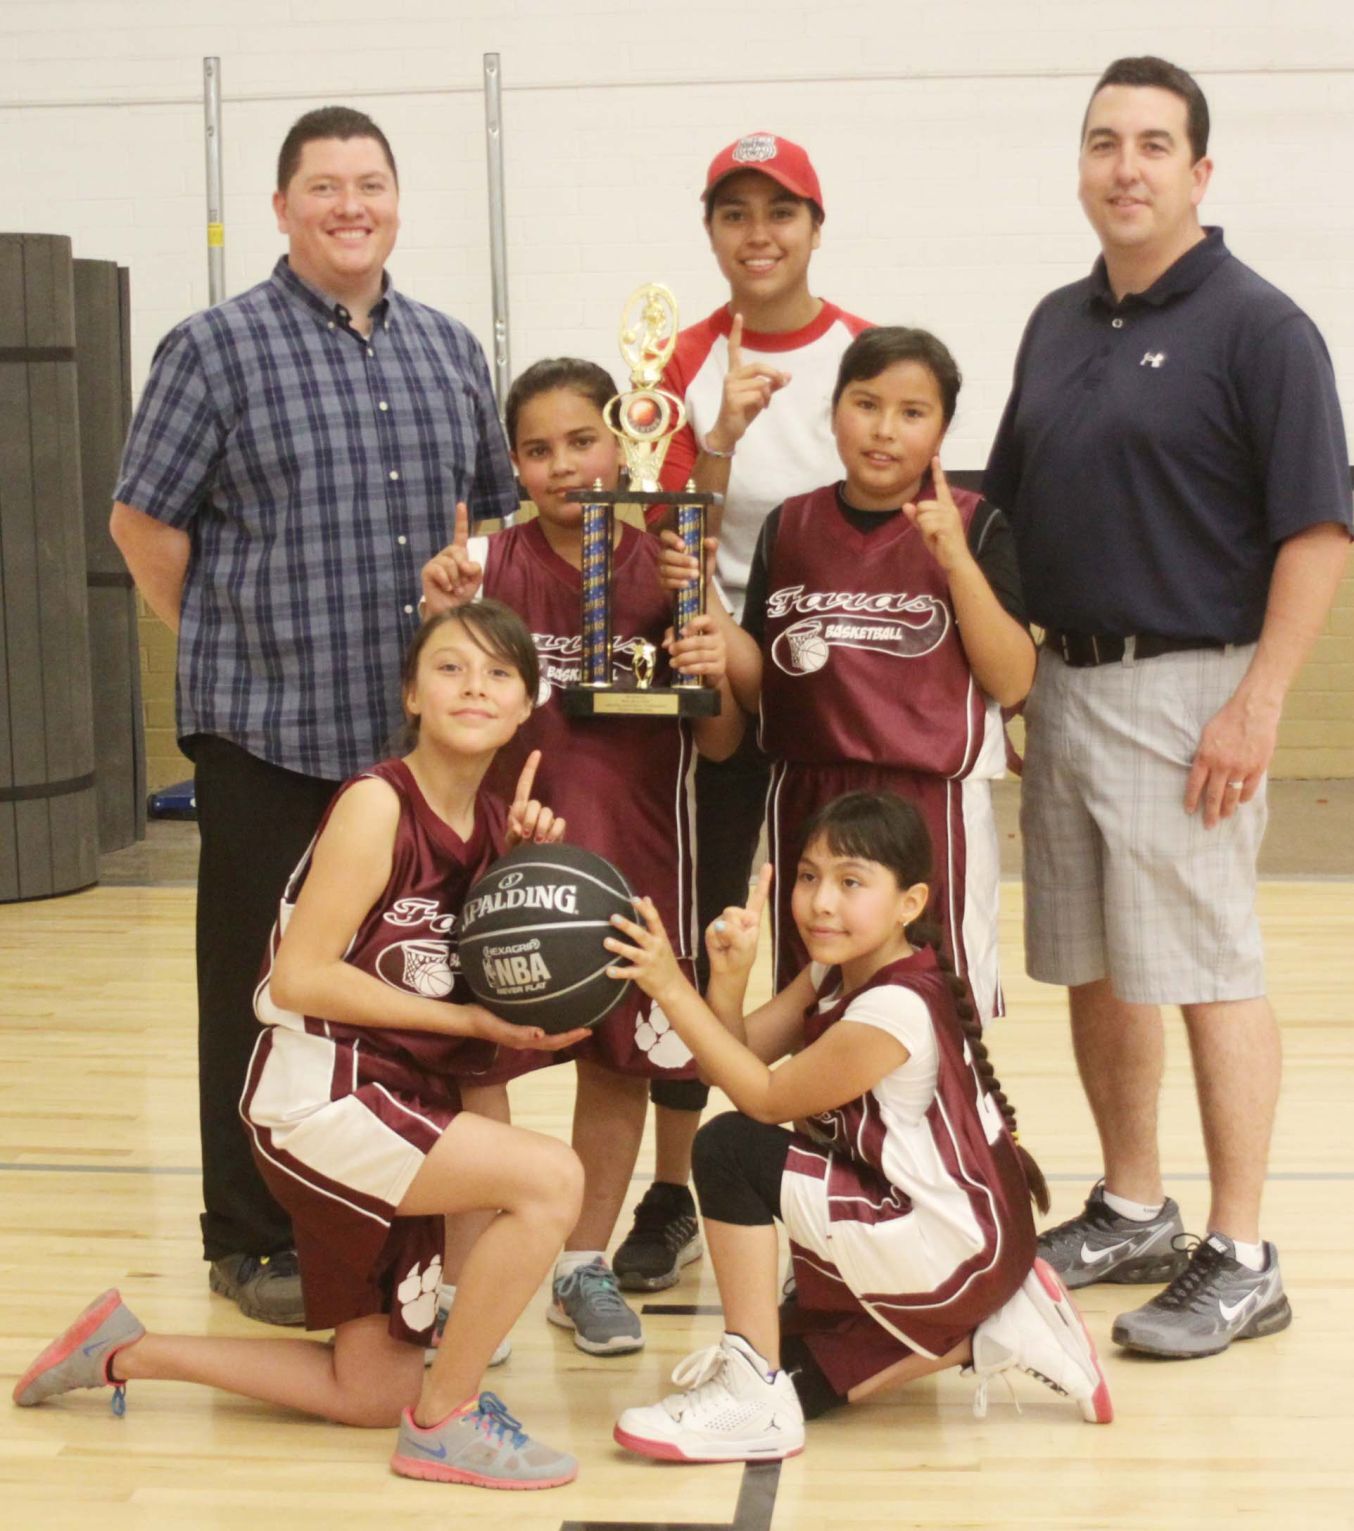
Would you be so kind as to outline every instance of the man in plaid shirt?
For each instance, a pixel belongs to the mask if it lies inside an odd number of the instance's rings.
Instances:
[[[237,1107],[256,1034],[252,995],[279,895],[339,782],[385,754],[400,722],[399,657],[419,623],[415,603],[421,565],[450,539],[458,500],[478,519],[510,514],[518,500],[483,352],[464,326],[397,293],[384,269],[399,227],[397,174],[389,143],[371,118],[343,107],[326,107],[302,116],[281,146],[274,208],[289,249],[263,284],[179,324],[160,344],[126,446],[110,527],[143,596],[178,636],[177,734],[193,762],[201,843],[197,923],[200,1111],[205,1213],[201,1221],[212,1286],[258,1320],[296,1324],[304,1318],[290,1225],[255,1169]]]

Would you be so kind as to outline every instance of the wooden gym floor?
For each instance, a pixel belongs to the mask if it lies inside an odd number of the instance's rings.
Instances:
[[[674,1362],[718,1334],[713,1275],[703,1261],[654,1303],[700,1310],[646,1316],[647,1349],[633,1357],[589,1359],[544,1318],[541,1292],[516,1326],[512,1360],[489,1381],[542,1437],[577,1452],[583,1472],[570,1488],[517,1496],[398,1480],[386,1470],[393,1432],[349,1430],[181,1384],[136,1384],[124,1419],[111,1416],[107,1393],[79,1393],[27,1412],[0,1403],[0,1517],[15,1531],[31,1528],[328,1527],[739,1527],[741,1531],[820,1531],[821,1527],[1172,1527],[1300,1524],[1308,1531],[1354,1525],[1353,1397],[1354,1221],[1350,1216],[1354,1050],[1347,998],[1354,987],[1354,913],[1349,812],[1317,812],[1315,788],[1306,809],[1321,842],[1307,862],[1289,845],[1281,879],[1260,890],[1274,1001],[1283,1021],[1288,1059],[1264,1227],[1279,1246],[1296,1321],[1288,1332],[1205,1361],[1164,1363],[1129,1357],[1108,1344],[1113,1315],[1151,1292],[1103,1286],[1082,1293],[1082,1308],[1106,1359],[1119,1417],[1109,1428],[1084,1425],[1073,1407],[1023,1377],[1015,1383],[1023,1414],[995,1387],[986,1421],[971,1416],[972,1383],[952,1372],[810,1426],[807,1452],[780,1467],[671,1467],[640,1461],[611,1443],[611,1425],[620,1408],[660,1397]],[[107,863],[113,883],[66,899],[0,908],[0,1365],[6,1389],[38,1350],[98,1291],[115,1284],[151,1328],[226,1335],[264,1333],[210,1294],[199,1257],[190,827],[156,825],[151,844]],[[1003,947],[1010,1014],[994,1033],[993,1052],[1030,1144],[1051,1176],[1058,1218],[1076,1210],[1095,1172],[1094,1137],[1066,1047],[1062,994],[1024,979],[1019,962],[1020,888],[1004,888]],[[1177,1019],[1171,1030],[1162,1137],[1169,1184],[1193,1229],[1206,1211],[1206,1178],[1184,1042]],[[523,1124],[567,1134],[572,1076],[561,1067],[515,1085],[514,1106]],[[645,1143],[632,1197],[642,1194],[651,1158]]]

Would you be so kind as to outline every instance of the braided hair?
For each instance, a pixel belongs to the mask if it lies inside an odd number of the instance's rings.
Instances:
[[[946,978],[954,1000],[954,1008],[983,1088],[998,1107],[1009,1131],[1032,1199],[1041,1213],[1049,1212],[1050,1202],[1046,1180],[1037,1162],[1019,1140],[1016,1111],[997,1078],[983,1035],[982,1028],[967,982],[957,974],[950,958],[943,950],[941,929],[923,918],[906,928],[907,939],[914,946],[929,945],[935,952],[938,966]]]
[[[872,861],[891,872],[902,889],[929,880],[932,870],[932,849],[926,825],[915,807],[894,793],[858,791],[839,796],[814,815],[804,830],[804,846],[821,839],[833,855]],[[1050,1203],[1046,1180],[1034,1157],[1019,1142],[1016,1112],[996,1076],[968,984],[956,972],[951,958],[944,952],[941,928],[921,917],[904,931],[911,946],[931,946],[952,994],[954,1007],[982,1087],[998,1106],[1011,1136],[1032,1199],[1042,1214],[1048,1212]]]

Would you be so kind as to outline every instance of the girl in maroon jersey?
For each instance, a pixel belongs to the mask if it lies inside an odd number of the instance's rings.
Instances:
[[[936,850],[931,913],[984,1018],[1001,1010],[996,957],[999,866],[990,785],[1006,762],[1001,709],[1021,702],[1034,676],[1035,650],[1027,630],[1011,531],[1003,515],[978,496],[948,484],[938,456],[962,386],[959,370],[944,344],[925,331],[895,327],[866,330],[845,350],[833,396],[833,427],[845,478],[778,506],[764,524],[754,558],[740,630],[727,621],[729,679],[742,706],[760,716],[760,742],[776,763],[768,796],[768,846],[773,863],[793,857],[812,813],[846,790],[892,790],[918,805]],[[790,887],[780,886],[774,912],[776,979],[783,987],[800,970],[804,955],[790,912]],[[675,549],[665,555],[665,575],[678,585],[699,571]]]
[[[793,881],[792,910],[812,962],[776,998],[744,1018],[744,1000],[772,870],[766,865],[746,908],[727,910],[706,935],[712,974],[704,1001],[679,971],[652,901],[637,899],[640,923],[616,917],[614,977],[631,977],[658,1000],[711,1082],[723,1088],[738,1109],[706,1123],[696,1138],[695,1181],[724,1311],[725,1333],[717,1344],[682,1363],[672,1376],[686,1391],[620,1416],[615,1439],[644,1456],[687,1461],[777,1459],[802,1450],[805,1418],[944,1368],[967,1365],[979,1375],[982,1408],[991,1376],[1017,1368],[1076,1400],[1090,1422],[1113,1417],[1107,1384],[1072,1301],[1050,1269],[1036,1260],[1030,1196],[1046,1209],[1044,1177],[1015,1139],[1015,1112],[1001,1090],[962,987],[916,925],[927,903],[930,846],[918,811],[893,794],[852,793],[829,805],[812,820]],[[787,1225],[796,1279],[794,1296],[779,1310],[776,1217]]]
[[[334,1343],[149,1335],[113,1290],[96,1300],[31,1366],[14,1389],[15,1402],[26,1406],[74,1388],[113,1385],[117,1402],[130,1379],[196,1381],[356,1426],[400,1425],[392,1467],[403,1475],[513,1489],[542,1488],[570,1481],[578,1469],[573,1457],[528,1438],[495,1395],[478,1391],[489,1357],[538,1286],[578,1213],[583,1179],[575,1154],[556,1141],[464,1112],[454,1077],[476,1048],[564,1048],[583,1038],[581,1030],[554,1037],[500,1020],[466,999],[452,937],[461,902],[476,878],[507,846],[524,839],[557,840],[564,824],[531,796],[539,755],[526,759],[508,812],[479,788],[495,756],[530,715],[538,679],[534,645],[514,612],[489,602],[424,622],[405,659],[402,696],[416,743],[406,756],[377,764],[342,787],[286,891],[255,1004],[263,1024],[241,1107],[265,1178],[294,1221],[309,1328],[335,1328]],[[477,1208],[496,1213],[467,1260],[446,1343],[425,1377],[422,1358],[435,1316],[444,1214]]]
[[[541,793],[569,819],[572,840],[616,864],[631,884],[650,889],[677,941],[681,960],[692,967],[694,858],[687,801],[695,750],[720,758],[732,749],[743,730],[723,680],[724,644],[712,617],[698,618],[685,633],[666,637],[673,613],[658,576],[659,544],[621,521],[616,522],[612,581],[613,667],[618,680],[631,672],[638,644],[666,645],[670,665],[725,689],[720,715],[688,724],[664,717],[573,718],[564,713],[558,691],[580,678],[582,507],[565,498],[571,490],[617,486],[623,460],[602,414],[616,387],[602,367],[565,357],[535,363],[513,383],[504,414],[514,462],[538,516],[488,537],[471,538],[461,511],[454,541],[424,569],[423,595],[428,610],[451,609],[483,592],[517,609],[534,635],[543,679],[534,714],[496,764],[490,780],[508,783],[529,749],[543,751]],[[585,1167],[585,1205],[556,1266],[549,1317],[573,1332],[575,1345],[591,1354],[620,1354],[643,1346],[640,1321],[620,1297],[606,1252],[630,1180],[643,1129],[650,1079],[694,1077],[692,1056],[648,998],[635,990],[612,1011],[578,1051],[573,1143]],[[506,1080],[553,1058],[519,1053],[478,1078],[472,1108],[507,1120]],[[447,1265],[452,1274],[472,1229],[465,1220],[450,1232]],[[693,1215],[688,1260],[700,1253]]]

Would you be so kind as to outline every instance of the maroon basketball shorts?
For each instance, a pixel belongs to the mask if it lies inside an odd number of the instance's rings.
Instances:
[[[827,1150],[801,1134],[794,1135],[781,1184],[781,1214],[790,1242],[796,1285],[794,1302],[781,1309],[784,1332],[801,1336],[833,1389],[841,1395],[913,1353],[934,1358],[949,1353],[1010,1298],[1028,1273],[1029,1261],[1009,1239],[990,1251],[965,1242],[952,1221],[921,1209],[886,1218],[870,1210],[887,1205],[893,1189],[873,1169]],[[955,1198],[961,1202],[967,1193],[956,1185]]]
[[[326,1329],[374,1313],[388,1313],[391,1336],[411,1343],[430,1344],[441,1274],[444,1223],[440,1216],[399,1217],[396,1210],[428,1154],[462,1107],[455,1079],[423,1075],[398,1059],[366,1051],[362,1045],[279,1027],[265,1027],[254,1050],[241,1107],[265,1181],[291,1217],[296,1239],[308,1329]]]
[[[777,991],[787,986],[809,962],[790,910],[804,827],[817,811],[841,795],[853,791],[892,792],[915,805],[925,821],[931,838],[933,866],[927,915],[940,926],[947,950],[959,973],[968,980],[979,1014],[985,1020],[1004,1012],[997,969],[999,858],[990,782],[985,778],[951,779],[856,761],[821,766],[781,761],[774,764],[767,802],[767,851],[776,868],[773,932]]]

